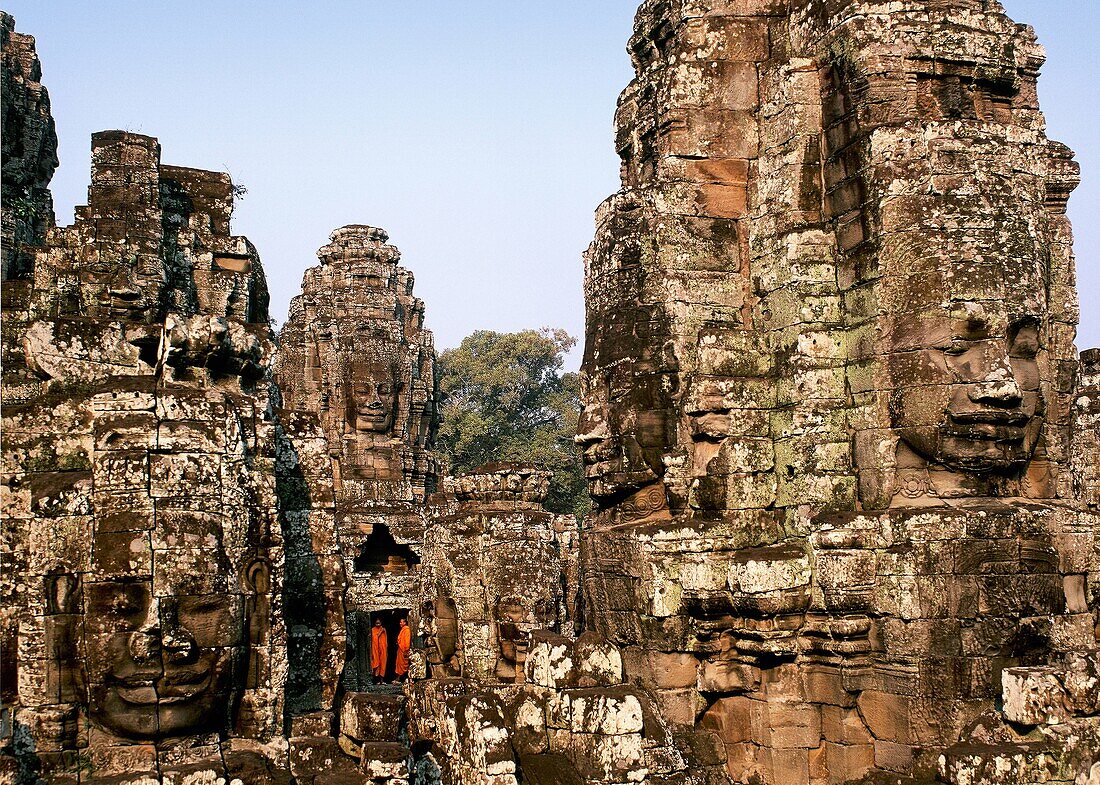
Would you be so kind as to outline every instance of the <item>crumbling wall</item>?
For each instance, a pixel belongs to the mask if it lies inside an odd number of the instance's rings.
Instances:
[[[369,648],[372,613],[392,610],[408,615],[417,605],[420,556],[426,523],[423,502],[436,489],[435,459],[431,451],[437,427],[435,357],[432,333],[424,328],[424,303],[413,295],[413,275],[398,263],[401,255],[381,229],[355,224],[333,231],[330,243],[318,250],[319,265],[305,271],[301,293],[292,300],[288,320],[280,334],[281,350],[276,373],[285,407],[318,419],[327,442],[342,559],[348,576],[346,633],[350,648],[343,680],[345,688],[354,692],[372,683]]]
[[[320,416],[333,456],[338,460],[337,488],[349,502],[421,502],[435,490],[435,463],[430,451],[436,427],[434,353],[432,333],[424,328],[424,303],[412,295],[414,280],[411,272],[399,265],[400,254],[382,229],[353,224],[333,231],[330,243],[318,250],[319,265],[308,269],[303,277],[302,294],[292,299],[288,320],[281,333],[282,355],[277,376],[287,408],[312,411]]]
[[[1074,406],[1072,457],[1076,495],[1094,511],[1100,506],[1100,350],[1090,349],[1081,353],[1082,368]]]
[[[155,138],[114,130],[93,135],[90,197],[72,227],[54,228],[47,187],[56,147],[32,42],[3,17],[4,185],[26,201],[4,212],[1,692],[5,713],[0,779],[93,783],[478,783],[767,782],[1091,782],[1100,770],[1096,350],[1076,355],[1072,243],[1064,206],[1078,178],[1070,151],[1046,139],[1034,92],[1042,49],[992,1],[652,2],[640,8],[629,50],[637,71],[616,112],[624,188],[601,207],[586,264],[587,328],[580,444],[596,509],[583,527],[543,509],[548,475],[536,467],[493,463],[434,492],[435,353],[410,276],[382,230],[359,225],[336,229],[292,304],[275,373],[264,273],[252,244],[230,233],[234,188],[227,175],[164,165]],[[399,611],[415,633],[400,684],[373,684],[361,622]]]
[[[41,65],[37,57],[33,37],[15,32],[13,17],[0,11],[0,43],[2,47],[3,67],[0,88],[0,125],[2,132],[3,205],[0,211],[0,243],[3,247],[1,280],[23,278],[30,269],[24,245],[38,245],[54,222],[52,199],[48,186],[57,165],[57,141],[48,92],[42,84]]]
[[[566,582],[575,553],[575,521],[571,516],[553,515],[542,506],[549,486],[549,473],[530,464],[490,464],[449,481],[456,503],[445,505],[433,517],[425,536],[424,567],[418,591],[429,665],[435,676],[463,676],[476,681],[522,682],[531,632],[537,630],[554,630],[574,635],[575,608],[568,603],[578,586]]]

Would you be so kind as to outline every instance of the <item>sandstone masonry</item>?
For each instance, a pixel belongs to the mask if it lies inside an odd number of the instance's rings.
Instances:
[[[1075,351],[1077,304],[1066,202],[1079,177],[1071,152],[1046,138],[1035,94],[1042,48],[992,0],[646,0],[628,47],[636,70],[615,114],[623,187],[597,210],[597,233],[585,258],[584,410],[578,437],[595,510],[584,523],[544,509],[549,474],[536,465],[492,463],[460,477],[441,478],[432,450],[439,416],[434,344],[409,272],[383,229],[351,224],[331,233],[277,337],[269,326],[267,284],[256,248],[230,230],[235,190],[227,175],[163,164],[156,138],[116,130],[93,134],[91,185],[72,227],[55,227],[49,190],[57,144],[33,40],[3,14],[2,538],[0,544],[0,783],[88,785],[398,785],[657,785],[901,783],[1017,785],[1100,782],[1099,350]]]

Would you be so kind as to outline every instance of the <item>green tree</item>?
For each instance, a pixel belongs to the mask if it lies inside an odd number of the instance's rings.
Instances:
[[[460,474],[492,461],[529,462],[539,464],[553,472],[546,507],[555,512],[582,515],[590,508],[580,456],[573,442],[580,410],[579,375],[562,371],[565,355],[577,341],[563,330],[545,328],[511,333],[477,331],[463,340],[459,347],[443,352],[437,362],[442,400],[438,448],[448,461],[450,473]]]

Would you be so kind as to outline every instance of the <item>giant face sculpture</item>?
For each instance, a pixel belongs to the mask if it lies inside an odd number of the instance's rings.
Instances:
[[[576,441],[583,451],[585,475],[589,482],[592,494],[597,500],[611,498],[641,488],[658,480],[660,476],[659,456],[648,455],[639,439],[639,418],[645,418],[648,412],[637,412],[636,405],[642,402],[633,399],[641,396],[644,391],[638,391],[638,396],[617,395],[609,389],[590,383],[585,393],[586,404],[580,416]]]
[[[879,261],[885,272],[885,361],[890,383],[889,413],[892,427],[902,443],[927,462],[953,471],[980,475],[1012,473],[1023,469],[1032,457],[1040,438],[1046,409],[1041,380],[1048,379],[1044,347],[1050,319],[1046,294],[1050,262],[1040,248],[1045,216],[1040,199],[1018,200],[1014,187],[1026,194],[1042,187],[1040,177],[1011,176],[1012,164],[1007,146],[1004,153],[971,163],[983,189],[970,194],[913,195],[905,212],[895,211],[887,201],[883,213],[897,223],[897,230],[884,237]],[[933,167],[946,166],[934,152]]]
[[[350,377],[346,388],[347,419],[350,426],[355,430],[361,432],[388,433],[393,429],[396,410],[398,388],[394,366],[383,361],[353,364],[349,370]]]
[[[1001,304],[968,301],[926,314],[905,313],[895,319],[890,367],[895,383],[891,401],[891,419],[901,438],[921,457],[951,468],[979,473],[1017,469],[1028,461],[1036,447],[1044,413],[1037,356],[1040,348],[1040,323],[1037,316],[1010,316]]]
[[[654,373],[635,375],[637,367],[623,362],[604,373],[591,373],[584,379],[582,393],[585,405],[579,418],[575,441],[581,450],[590,492],[599,507],[608,507],[627,500],[626,508],[638,508],[638,518],[650,506],[664,507],[664,491],[658,487],[652,495],[656,498],[649,504],[649,490],[659,485],[664,472],[663,457],[669,446],[669,414],[665,375]]]
[[[513,596],[501,598],[497,603],[494,614],[499,650],[499,656],[495,670],[496,676],[509,681],[521,678],[529,644],[531,630],[550,627],[554,620],[554,605],[552,600],[543,599],[533,602]]]
[[[153,532],[98,532],[93,545],[97,558],[96,579],[85,583],[85,641],[87,654],[84,679],[90,720],[121,736],[137,739],[165,738],[226,730],[234,691],[242,679],[245,620],[242,601],[222,542],[222,523],[217,516],[191,512],[162,514],[171,525]]]
[[[613,509],[626,519],[641,519],[667,506],[663,484],[665,454],[676,444],[673,399],[677,391],[678,365],[672,346],[668,316],[651,289],[661,284],[651,259],[644,259],[639,239],[653,229],[641,224],[638,197],[622,194],[609,200],[609,215],[586,254],[585,292],[586,308],[586,335],[581,375],[583,408],[575,441],[582,454],[589,489],[598,510]]]
[[[158,287],[148,284],[143,278],[156,279],[156,271],[149,268],[150,260],[133,255],[123,259],[96,259],[86,260],[79,270],[80,315],[102,318],[144,322],[155,316]]]

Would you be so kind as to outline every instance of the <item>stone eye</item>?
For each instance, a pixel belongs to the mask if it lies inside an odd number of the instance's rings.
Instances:
[[[191,599],[185,606],[185,610],[190,613],[202,615],[217,613],[221,611],[223,607],[218,598],[214,597],[199,599]]]
[[[1038,354],[1040,347],[1038,330],[1033,324],[1025,324],[1018,329],[1016,333],[1011,339],[1009,349],[1010,357],[1024,359],[1034,359]]]
[[[970,343],[960,339],[954,339],[940,348],[945,354],[952,356],[959,356],[966,353],[970,348]]]
[[[1010,357],[1021,359],[1033,359],[1037,356],[1039,348],[1037,342],[1026,342],[1022,343],[1014,343],[1011,348]]]

